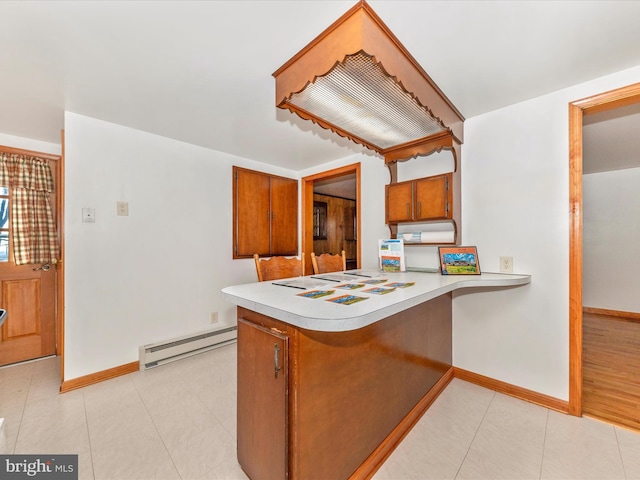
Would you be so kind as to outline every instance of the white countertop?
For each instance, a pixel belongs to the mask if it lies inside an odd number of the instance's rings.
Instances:
[[[531,275],[485,273],[478,275],[442,275],[438,273],[407,272],[399,273],[375,273],[368,270],[361,273],[374,274],[389,281],[378,285],[369,285],[353,290],[346,290],[335,288],[344,283],[318,280],[310,276],[296,278],[297,283],[308,284],[309,288],[302,289],[274,284],[269,281],[225,287],[222,291],[225,299],[234,304],[305,329],[332,332],[348,331],[358,329],[436,297],[461,288],[488,287],[504,287],[524,285],[530,283]],[[398,289],[383,295],[369,294],[363,291],[368,288],[382,286],[392,282],[416,282],[413,286]],[[368,298],[350,305],[339,304],[326,300],[347,294]],[[333,294],[319,298],[308,298],[297,295],[305,291],[334,289]],[[354,279],[349,283],[360,283],[371,278],[354,276],[347,277],[341,273],[329,274]]]

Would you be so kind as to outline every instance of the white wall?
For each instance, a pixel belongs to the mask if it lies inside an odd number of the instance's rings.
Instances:
[[[632,312],[640,312],[640,297],[638,293],[638,277],[637,273],[640,269],[640,256],[636,251],[640,241],[640,168],[583,175],[583,200],[584,216],[583,239],[583,305],[591,307]]]
[[[532,274],[532,283],[527,286],[504,290],[462,293],[454,297],[454,364],[458,367],[568,401],[568,323],[569,205],[568,188],[569,156],[568,133],[568,104],[573,101],[640,81],[640,67],[631,69],[469,119],[465,123],[465,142],[462,151],[463,244],[477,245],[482,271],[499,271],[499,255],[514,256],[514,272]]]
[[[15,148],[29,150],[42,153],[47,153],[57,155],[61,155],[61,145],[16,136],[0,133],[0,145]]]
[[[65,116],[65,228],[66,232],[65,339],[65,380],[71,379],[138,360],[138,346],[211,328],[210,313],[219,312],[219,325],[235,323],[235,308],[223,299],[220,291],[224,286],[257,281],[253,260],[232,260],[232,165],[238,165],[284,176],[297,177],[292,172],[117,125],[67,112]],[[95,223],[82,223],[81,216],[82,207],[95,208]],[[129,201],[129,217],[116,216],[116,201]]]

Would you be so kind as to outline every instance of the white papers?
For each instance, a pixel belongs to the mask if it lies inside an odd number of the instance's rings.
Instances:
[[[305,290],[316,288],[326,285],[327,283],[326,281],[305,277],[302,277],[294,279],[286,280],[281,280],[273,281],[272,284],[276,285]]]
[[[434,244],[453,243],[455,240],[455,232],[451,230],[445,230],[441,231],[431,231],[411,232],[399,234],[407,244],[414,243],[423,243]]]
[[[345,274],[337,273],[335,274],[324,274],[312,275],[312,278],[317,279],[323,280],[331,282],[350,282],[354,281],[354,277]]]

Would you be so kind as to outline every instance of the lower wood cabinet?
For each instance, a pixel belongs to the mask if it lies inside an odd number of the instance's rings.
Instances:
[[[288,418],[287,414],[288,396],[288,337],[240,318],[238,322],[238,342],[251,347],[238,349],[237,394],[237,421],[238,461],[252,480],[270,480],[287,478],[288,464]]]
[[[357,330],[344,332],[319,332],[300,328],[238,306],[238,461],[251,480],[339,480],[369,478],[415,423],[452,377],[451,294],[445,294]]]

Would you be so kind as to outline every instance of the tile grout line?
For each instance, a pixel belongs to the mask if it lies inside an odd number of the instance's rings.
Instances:
[[[454,477],[454,480],[457,479],[461,469],[465,462],[472,445],[485,419],[489,409],[496,396],[496,392],[494,390],[491,399],[486,408],[482,418],[478,425],[473,437],[470,442],[464,457],[460,463],[460,465]]]
[[[544,462],[545,453],[546,449],[546,442],[548,430],[550,412],[547,408],[546,414],[545,431],[542,448],[542,454],[541,458],[540,467],[539,479],[541,480],[542,478],[542,474]]]
[[[95,466],[93,460],[93,449],[91,441],[91,436],[89,430],[89,420],[87,412],[86,403],[86,399],[83,391],[82,393],[83,405],[87,435],[89,446],[89,453],[93,479],[95,480]]]
[[[219,419],[217,414],[212,410],[199,394],[187,384],[185,384],[186,388],[196,397],[201,404],[210,414],[225,432],[233,439],[235,438],[233,433],[228,430],[223,422]]]
[[[138,396],[156,432],[162,443],[164,449],[170,459],[173,466],[180,479],[183,478],[178,467],[175,463],[174,459],[170,452],[160,431],[151,413],[148,409],[148,407],[142,396],[138,387],[137,383],[133,380],[132,375],[140,373],[138,372],[127,374],[129,381],[131,381]]]
[[[20,420],[18,426],[18,430],[16,434],[15,441],[13,446],[12,453],[15,454],[22,427],[23,419],[24,421],[24,416],[27,405],[27,401],[31,387],[32,383],[33,375],[33,370],[31,370],[29,376],[29,383],[27,388],[26,393],[22,407],[22,410],[20,416]]]
[[[618,430],[614,425],[613,430],[614,428],[614,433],[616,440],[617,447],[620,458],[621,463],[623,472],[625,479],[629,479],[628,478],[625,467],[625,463],[622,454],[620,446],[620,441],[618,435]]]

